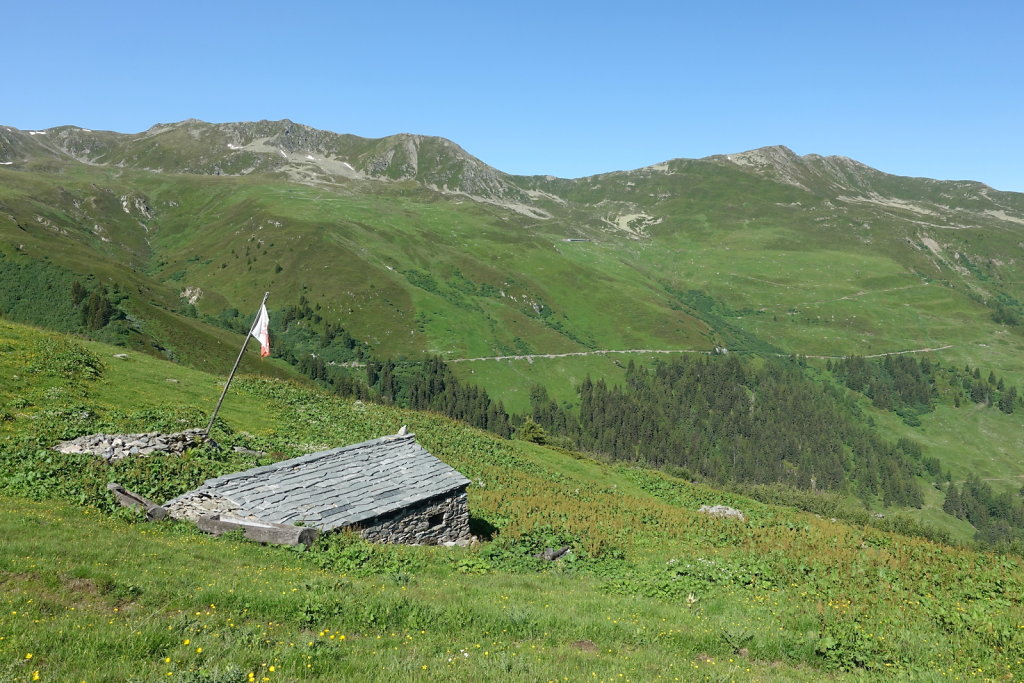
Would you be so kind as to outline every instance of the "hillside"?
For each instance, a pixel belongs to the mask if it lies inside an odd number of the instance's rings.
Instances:
[[[1024,196],[996,191],[979,184],[894,177],[841,157],[800,157],[781,147],[697,160],[676,160],[650,167],[574,180],[509,176],[489,167],[445,139],[403,135],[371,140],[310,129],[287,121],[229,124],[187,121],[128,136],[69,127],[33,132],[0,129],[1,224],[6,254],[50,259],[79,273],[108,263],[122,267],[108,276],[131,287],[130,297],[172,306],[180,293],[204,314],[245,307],[266,287],[275,291],[279,307],[304,295],[382,355],[436,353],[452,358],[609,349],[707,349],[717,343],[738,348],[776,347],[786,354],[837,355],[953,345],[952,355],[973,359],[982,344],[1002,347],[1001,362],[1019,348],[1019,336],[1005,327],[1020,314],[1019,234],[1024,220]]]
[[[3,416],[0,420],[0,523],[7,552],[0,555],[0,672],[14,680],[148,680],[168,677],[195,681],[298,680],[674,680],[808,680],[903,676],[921,679],[1018,676],[1024,639],[1021,560],[940,545],[892,532],[915,527],[900,518],[863,518],[855,525],[763,503],[632,466],[601,463],[563,451],[495,437],[438,416],[333,397],[283,380],[243,377],[225,404],[217,440],[266,453],[196,451],[109,466],[46,450],[55,440],[93,431],[164,429],[195,425],[215,398],[218,378],[138,353],[116,358],[122,349],[0,321]],[[102,486],[111,479],[160,501],[218,473],[391,432],[406,423],[430,451],[467,475],[474,528],[488,540],[474,549],[374,547],[344,536],[320,543],[305,553],[203,536],[178,523],[148,525],[113,510]],[[702,504],[727,504],[745,511],[746,523],[698,514]],[[550,564],[531,557],[539,548],[571,544],[571,559]]]
[[[630,360],[643,367],[724,348],[752,363],[793,355],[806,357],[807,376],[826,387],[843,385],[825,366],[841,356],[911,354],[943,368],[928,400],[915,407],[882,406],[865,385],[847,387],[854,416],[890,443],[909,438],[956,483],[978,475],[1000,495],[1021,489],[1021,411],[996,409],[1010,389],[975,392],[964,368],[1016,388],[1024,385],[1024,315],[1021,264],[1024,197],[971,182],[895,177],[843,157],[799,156],[783,146],[665,163],[578,179],[512,176],[491,168],[449,140],[404,134],[373,140],[312,129],[289,121],[211,124],[192,120],[160,125],[133,136],[67,126],[39,132],[0,128],[0,310],[5,317],[82,335],[213,372],[229,367],[252,310],[268,289],[277,360],[258,366],[269,375],[343,381],[346,391],[366,377],[359,364],[392,360],[408,366],[438,354],[463,384],[479,386],[516,417],[536,412],[534,385],[541,385],[562,412],[579,416],[581,387],[587,377],[625,387]],[[948,486],[917,470],[923,504],[912,513],[966,541],[972,533],[942,511]],[[819,478],[793,451],[779,465],[780,478],[806,489]],[[850,439],[835,448],[847,474],[863,469]],[[731,451],[725,441],[708,446],[718,462],[757,448],[749,443]],[[685,462],[696,477],[724,468]],[[879,513],[889,513],[881,496],[864,501]],[[833,477],[839,492],[853,496],[855,486]],[[397,400],[370,386],[366,396]],[[579,444],[613,450],[597,438]]]

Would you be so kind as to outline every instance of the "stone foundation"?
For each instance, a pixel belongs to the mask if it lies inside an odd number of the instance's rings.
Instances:
[[[394,543],[416,545],[468,545],[471,539],[469,527],[469,515],[466,491],[461,489],[442,496],[431,498],[382,516],[366,520],[350,528],[367,540],[376,543]],[[190,492],[169,501],[163,505],[169,517],[195,522],[201,517],[220,515],[222,519],[236,518],[257,521],[265,521],[246,513],[235,501],[201,492]]]
[[[372,542],[430,545],[450,544],[469,540],[470,536],[467,497],[465,489],[452,492],[446,496],[432,498],[394,512],[361,523],[354,528],[364,538]]]

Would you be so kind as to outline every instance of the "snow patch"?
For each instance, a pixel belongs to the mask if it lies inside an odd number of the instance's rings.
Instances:
[[[279,149],[280,154],[286,159],[289,157],[283,149]]]
[[[305,158],[308,160],[314,161],[316,160],[315,157],[312,156],[307,154]]]
[[[41,135],[47,135],[46,131],[29,131],[30,136]]]
[[[355,171],[354,167],[353,167],[347,162],[342,161],[344,162],[340,162],[349,169],[353,171]]]
[[[15,162],[9,161],[5,162],[0,162],[0,165],[11,165]]]
[[[228,142],[227,146],[229,149],[235,151],[243,149],[243,147],[242,146],[238,146]]]

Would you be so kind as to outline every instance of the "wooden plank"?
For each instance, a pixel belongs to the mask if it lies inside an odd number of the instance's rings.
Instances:
[[[236,531],[243,531],[245,537],[256,542],[295,546],[300,544],[308,546],[315,541],[319,534],[319,530],[309,527],[299,527],[288,524],[281,524],[235,519],[222,519],[220,515],[214,515],[199,518],[196,523],[201,530],[218,536],[224,533]]]
[[[148,521],[157,521],[165,518],[167,514],[165,508],[154,503],[145,497],[127,490],[117,483],[112,482],[107,484],[107,489],[112,493],[119,504],[125,507],[133,508],[143,510],[146,514]]]

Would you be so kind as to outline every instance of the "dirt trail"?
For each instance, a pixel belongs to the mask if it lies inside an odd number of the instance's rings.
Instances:
[[[648,349],[632,349],[628,350],[599,350],[576,352],[570,352],[558,354],[533,354],[498,356],[457,359],[446,359],[445,363],[470,362],[492,360],[526,360],[531,362],[537,358],[557,358],[613,354],[662,354],[685,353],[707,354],[711,351],[683,349],[670,350]]]
[[[1010,481],[1019,479],[1024,478],[1024,473],[1019,475],[1012,475],[1004,477],[1000,477],[980,478],[980,481]],[[967,480],[958,480],[951,483],[962,484],[967,483]]]
[[[630,349],[626,350],[598,350],[562,353],[558,354],[529,354],[466,358],[443,358],[445,364],[484,361],[525,360],[532,363],[534,359],[543,358],[547,359],[571,357],[616,354],[702,354],[707,355],[712,354],[713,350],[681,349]],[[933,347],[886,352],[864,355],[863,358],[876,358],[890,356],[932,352],[952,348],[952,343],[939,347]],[[841,355],[814,355],[798,354],[803,357],[817,359],[840,359],[847,356]],[[365,363],[353,362],[337,364],[347,367],[364,367]],[[787,357],[794,354],[772,354],[778,357]]]

